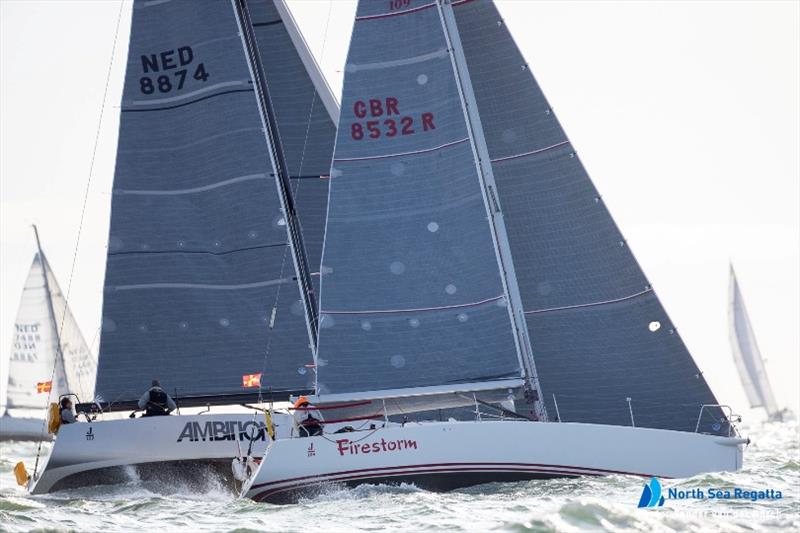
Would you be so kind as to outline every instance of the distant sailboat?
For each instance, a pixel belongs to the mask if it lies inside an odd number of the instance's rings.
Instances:
[[[764,407],[770,421],[782,421],[787,414],[787,410],[779,408],[774,396],[766,371],[763,359],[757,343],[734,270],[731,264],[730,269],[729,300],[729,325],[731,348],[736,367],[751,408]]]
[[[362,432],[275,440],[241,493],[257,501],[287,502],[323,483],[412,483],[439,491],[479,483],[567,476],[621,474],[674,477],[741,468],[744,443],[703,377],[602,201],[491,0],[359,1],[344,76],[341,112],[333,161],[321,275],[320,316],[313,404],[338,419],[474,406],[475,420],[410,423],[400,426],[364,424]],[[504,405],[499,421],[479,414],[497,403]]]
[[[43,416],[48,400],[57,401],[60,395],[70,392],[76,395],[80,400],[89,402],[93,399],[96,370],[96,363],[75,320],[70,311],[64,296],[41,248],[38,232],[34,226],[38,250],[33,260],[23,291],[15,323],[10,357],[8,387],[4,414],[0,420],[0,440],[37,440],[49,436],[43,429]]]

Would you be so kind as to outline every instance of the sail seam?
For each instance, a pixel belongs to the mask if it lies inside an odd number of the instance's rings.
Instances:
[[[355,161],[370,160],[415,155],[434,151],[455,145],[468,141],[468,138],[458,140],[454,141],[430,148],[413,151],[380,155],[346,158],[335,158],[334,162],[346,162]]]
[[[249,88],[245,89],[236,89],[208,95],[194,100],[170,106],[155,107],[149,108],[122,108],[120,112],[145,112],[167,110],[175,109],[220,96],[236,93],[253,92],[254,88]]]
[[[263,173],[242,176],[195,188],[171,190],[140,190],[118,189],[114,190],[114,194],[135,195],[176,195],[191,194],[199,192],[203,192],[225,186],[246,181],[261,179],[267,179],[267,175]]]
[[[263,249],[288,246],[286,242],[247,247],[218,252],[203,250],[141,250],[117,252],[109,252],[107,256],[139,255],[156,254],[206,254],[218,256],[226,255],[240,252]]]
[[[563,310],[599,306],[623,301],[631,299],[653,292],[650,288],[644,290],[624,297],[603,301],[572,305],[549,308],[526,311],[523,314],[535,314]]]
[[[196,96],[196,95],[208,93],[221,88],[243,86],[249,86],[249,80],[238,80],[236,81],[224,82],[220,83],[173,97],[165,98],[142,100],[133,100],[123,103],[130,106],[146,106],[170,103],[184,100]]]
[[[401,11],[393,12],[382,13],[374,15],[357,16],[355,21],[368,20],[372,20],[392,17],[396,16],[409,14],[427,9],[432,7],[437,4],[433,1],[432,3]]]
[[[495,297],[489,298],[484,300],[462,304],[456,304],[444,306],[417,308],[401,309],[379,310],[345,311],[321,311],[325,314],[352,315],[371,314],[399,314],[413,312],[422,312],[472,307],[477,306],[502,299],[504,297],[502,294]]]
[[[542,148],[509,156],[502,157],[496,158],[490,160],[492,163],[515,159],[528,156],[533,155],[547,151],[565,145],[569,144],[569,139],[561,142]]]
[[[263,22],[255,22],[251,25],[254,27],[262,27],[276,25],[284,22],[280,19],[276,20]]]
[[[447,58],[447,50],[443,48],[432,52],[411,57],[391,61],[359,64],[355,64],[351,63],[346,66],[346,72],[353,72],[391,68],[410,65],[436,59]]]
[[[134,6],[134,9],[139,8],[146,8],[164,4],[169,2],[172,0],[149,0],[137,6]]]
[[[118,150],[118,154],[158,153],[175,151],[183,149],[191,148],[204,143],[230,135],[233,135],[246,132],[261,132],[262,128],[242,128],[209,136],[190,143],[168,147],[131,149],[122,149]]]
[[[184,283],[158,283],[127,285],[111,286],[106,288],[116,291],[128,290],[151,289],[173,288],[190,289],[227,290],[237,290],[264,287],[278,285],[286,283],[293,282],[294,278],[281,278],[277,279],[245,284],[233,285],[200,284]]]

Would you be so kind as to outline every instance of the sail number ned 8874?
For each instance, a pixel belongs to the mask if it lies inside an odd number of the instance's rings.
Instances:
[[[372,139],[410,135],[435,129],[434,114],[430,112],[423,112],[418,115],[402,115],[399,110],[399,100],[395,97],[388,97],[381,99],[373,99],[357,100],[353,106],[353,114],[357,120],[350,124],[350,137],[355,140]]]
[[[203,62],[196,65],[191,65],[194,61],[194,52],[190,46],[183,46],[178,48],[141,56],[143,75],[139,81],[141,93],[148,95],[155,92],[166,93],[183,89],[188,77],[199,82],[206,82],[209,77]]]

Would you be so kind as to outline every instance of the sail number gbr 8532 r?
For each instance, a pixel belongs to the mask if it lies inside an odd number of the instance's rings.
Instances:
[[[209,77],[203,62],[193,66],[194,54],[191,46],[183,46],[178,48],[141,56],[142,67],[144,76],[139,79],[141,93],[148,95],[155,92],[166,93],[183,90],[188,78],[202,82],[206,82]]]
[[[357,121],[350,123],[350,135],[354,140],[373,139],[410,135],[435,129],[433,112],[423,112],[416,115],[403,115],[399,110],[399,100],[395,97],[387,97],[382,99],[375,99],[357,100],[353,106],[353,113]]]

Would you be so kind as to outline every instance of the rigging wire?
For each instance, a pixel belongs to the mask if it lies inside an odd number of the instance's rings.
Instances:
[[[125,1],[121,0],[117,18],[110,58],[107,71],[105,84],[101,106],[90,163],[88,176],[84,196],[76,242],[74,250],[66,294],[64,294],[64,307],[62,311],[61,323],[59,327],[59,337],[63,331],[74,272],[76,264],[79,246],[92,179],[96,156],[99,143],[103,120],[113,67],[122,15],[124,8]],[[44,432],[47,425],[47,406],[46,412],[41,428],[33,475],[34,480],[36,475],[41,452],[42,443],[44,439]],[[51,386],[48,392],[46,405],[49,406],[52,393],[52,383],[57,367],[58,361],[56,361],[51,372]],[[80,381],[80,373],[78,373],[79,385],[82,389]],[[62,364],[64,363],[62,353]]]
[[[305,157],[313,114],[317,98],[317,90],[312,81],[312,86],[313,92],[306,123],[303,146],[297,175],[302,177]],[[277,313],[277,307],[279,302],[281,290],[283,284],[279,284],[276,291],[276,295],[269,320],[269,329],[273,329]],[[327,18],[320,55],[321,58],[324,58],[325,47],[327,39],[329,24],[334,0],[330,0]],[[267,363],[270,354],[272,341],[272,335],[269,335],[262,366],[262,376],[266,373]],[[284,250],[279,277],[283,279],[287,255],[289,250],[288,244]],[[296,179],[297,183],[291,193],[295,201],[299,198],[302,179]],[[261,380],[259,380],[259,395],[258,402],[262,403],[262,390]],[[302,232],[302,222],[298,216],[298,226]],[[318,329],[318,324],[311,324],[311,328]],[[280,129],[278,126],[277,132],[280,137]],[[284,217],[288,217],[288,213],[284,213]],[[286,223],[288,227],[288,219]]]

